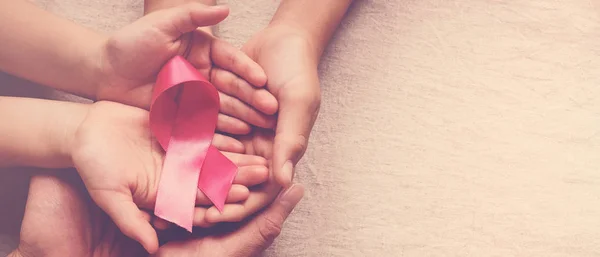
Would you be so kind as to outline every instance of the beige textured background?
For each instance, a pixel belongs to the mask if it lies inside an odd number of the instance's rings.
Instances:
[[[287,223],[282,235],[265,256],[600,256],[600,2],[592,0],[531,0],[527,1],[427,0],[357,1],[323,58],[320,70],[323,92],[322,110],[311,139],[310,147],[297,173],[297,179],[308,186],[307,196]],[[38,0],[48,10],[103,31],[111,31],[136,19],[142,12],[142,1],[91,0]],[[219,35],[239,46],[268,22],[278,3],[272,0],[248,1],[230,1],[232,15],[220,26]]]

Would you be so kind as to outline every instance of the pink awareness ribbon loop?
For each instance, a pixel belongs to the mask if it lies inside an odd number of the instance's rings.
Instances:
[[[223,209],[227,196],[237,172],[237,167],[233,163],[211,144],[215,129],[219,110],[219,96],[215,87],[198,73],[196,69],[181,56],[175,56],[160,71],[153,91],[150,112],[150,128],[152,133],[166,153],[161,174],[155,207],[155,215],[180,226],[191,232],[193,225],[193,216],[198,188],[211,200],[219,211]]]

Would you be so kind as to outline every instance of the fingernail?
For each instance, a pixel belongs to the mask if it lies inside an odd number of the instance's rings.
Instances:
[[[228,6],[226,5],[215,5],[208,7],[215,10],[224,10],[228,9]]]
[[[282,193],[279,199],[279,203],[285,207],[289,211],[290,211],[299,203],[303,196],[303,190],[304,190],[302,186],[294,185],[292,185]]]
[[[294,169],[292,162],[288,160],[289,161],[286,161],[282,167],[282,170],[284,177],[288,183],[291,183],[293,179],[293,167]]]

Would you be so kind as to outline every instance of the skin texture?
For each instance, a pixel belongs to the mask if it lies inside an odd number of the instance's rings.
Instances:
[[[255,129],[248,135],[237,137],[246,147],[247,153],[261,155],[269,161],[272,176],[268,183],[252,191],[248,200],[242,203],[227,205],[223,213],[219,213],[214,207],[207,211],[207,221],[212,223],[216,222],[240,220],[267,205],[275,196],[279,189],[291,185],[294,174],[294,167],[305,153],[312,128],[317,118],[321,101],[320,88],[317,68],[323,50],[341,19],[352,1],[307,1],[283,1],[269,26],[255,34],[241,49],[263,68],[268,78],[266,89],[273,94],[278,102],[277,125],[273,131]],[[303,11],[307,11],[319,9],[314,16],[298,15]],[[314,7],[319,5],[322,9]],[[321,22],[322,26],[315,24]]]
[[[266,89],[277,99],[278,105],[276,127],[271,131],[255,128],[247,135],[237,137],[246,147],[246,153],[259,155],[269,160],[272,175],[268,183],[251,191],[251,195],[246,202],[226,206],[224,213],[219,213],[214,207],[206,211],[206,224],[229,221],[238,221],[259,210],[272,201],[280,189],[291,185],[294,172],[294,167],[302,157],[307,148],[311,130],[316,120],[321,100],[317,68],[322,52],[352,1],[347,0],[325,1],[303,0],[301,1],[283,1],[272,20],[271,24],[255,35],[242,47],[242,51],[263,68],[268,79]],[[165,1],[151,0],[146,2],[145,8],[152,11],[162,7],[177,5],[186,1],[177,1],[165,3]],[[210,77],[213,84],[220,84],[220,78]],[[225,93],[234,93],[237,91],[221,89]],[[189,59],[194,63],[196,57],[190,55]],[[314,13],[310,17],[303,14],[308,12]],[[240,98],[243,102],[248,99]]]
[[[145,16],[108,36],[91,30],[41,9],[26,1],[0,1],[0,38],[4,46],[0,51],[0,70],[46,86],[96,100],[109,100],[147,109],[150,103],[152,87],[156,75],[165,62],[176,55],[194,55],[195,65],[206,77],[213,76],[220,78],[218,88],[230,88],[246,82],[254,86],[231,97],[222,94],[221,104],[222,108],[217,125],[219,130],[226,133],[243,134],[249,131],[249,125],[234,117],[242,118],[251,125],[262,127],[273,127],[274,119],[262,113],[274,113],[277,108],[276,100],[265,90],[258,89],[265,85],[266,77],[261,68],[240,51],[227,43],[196,28],[216,24],[228,16],[229,10],[226,6],[208,6],[198,3],[190,3],[167,9]],[[262,99],[243,104],[238,99]],[[44,42],[44,44],[34,44],[30,42]],[[47,28],[38,25],[45,24]]]
[[[71,143],[72,160],[93,200],[110,216],[124,234],[134,239],[142,244],[148,252],[154,253],[158,247],[158,240],[146,216],[140,209],[153,210],[163,165],[164,153],[158,144],[152,137],[149,129],[148,112],[141,109],[112,102],[99,101],[93,104],[90,108],[84,120],[79,126]],[[260,168],[266,166],[266,159],[257,156],[226,152],[224,153],[239,169],[239,174],[254,172],[256,176],[261,176],[266,179],[266,168]],[[247,188],[232,187],[229,199],[245,200],[247,196]],[[196,203],[200,205],[209,203],[204,196],[199,196]],[[254,183],[262,183],[264,179],[253,179]],[[245,185],[252,186],[256,184]]]
[[[26,210],[21,233],[21,242],[18,248],[8,256],[13,257],[46,256],[50,257],[71,256],[92,257],[149,256],[142,247],[134,241],[121,234],[116,226],[91,200],[85,192],[82,183],[73,172],[65,171],[57,174],[42,173],[32,177]],[[270,245],[275,237],[279,234],[286,218],[303,196],[303,186],[296,185],[285,193],[281,198],[268,209],[244,223],[237,225],[233,231],[216,234],[210,231],[204,231],[202,235],[197,235],[184,241],[175,241],[165,244],[154,256],[223,256],[246,257],[254,256]],[[175,233],[167,231],[162,234],[162,238],[176,239]]]
[[[556,1],[537,0],[525,1],[422,0],[418,1],[357,1],[323,58],[320,69],[323,99],[318,120],[311,134],[311,143],[302,163],[297,166],[296,179],[306,184],[310,194],[300,206],[283,233],[264,256],[395,256],[403,252],[405,256],[525,256],[597,256],[599,252],[600,205],[598,179],[600,135],[597,131],[600,106],[600,58],[599,2],[586,0]],[[91,26],[113,29],[138,17],[140,8],[131,8],[130,1],[86,1],[95,9],[82,13],[81,0],[42,1],[49,9]],[[238,30],[259,30],[256,21],[269,14],[278,2],[271,0],[229,0],[232,7],[238,5],[234,22],[221,26],[221,34],[238,42],[252,36]],[[15,192],[5,191],[0,197],[15,197]],[[14,187],[6,179],[0,178],[3,187]],[[10,204],[0,206],[0,211],[13,208]],[[123,10],[124,15],[113,15],[114,9]],[[3,83],[15,84],[4,76]]]
[[[262,113],[272,113],[277,109],[276,99],[265,90],[259,88],[265,85],[266,77],[259,66],[239,50],[203,31],[195,29],[199,26],[211,25],[224,19],[228,13],[227,7],[219,6],[214,10],[196,2],[167,9],[160,10],[149,14],[112,35],[107,41],[100,54],[101,64],[101,86],[97,87],[96,95],[97,99],[114,101],[144,108],[149,107],[152,88],[156,73],[168,59],[177,54],[187,56],[203,75],[216,81],[215,86],[221,91],[231,91],[231,88],[239,88],[242,84],[247,90],[239,90],[232,96],[220,93],[221,110],[216,129],[227,133],[244,134],[250,130],[249,125],[231,116],[243,119],[253,125],[261,127],[273,127],[274,119]],[[241,102],[238,98],[254,105],[256,109]],[[262,101],[250,101],[255,98]]]
[[[254,138],[263,136],[265,138],[264,142],[274,142],[270,145],[276,150],[280,150],[287,155],[280,159],[284,160],[284,165],[279,165],[277,158],[274,159],[274,167],[279,167],[274,169],[275,173],[274,178],[278,180],[279,184],[289,186],[292,180],[293,166],[302,156],[306,148],[306,144],[308,140],[308,135],[316,117],[316,113],[318,112],[318,103],[320,102],[320,98],[315,98],[313,93],[316,91],[310,90],[309,96],[312,104],[308,104],[309,108],[309,116],[314,116],[307,119],[303,119],[303,123],[307,123],[308,129],[301,125],[299,133],[296,129],[289,132],[286,130],[278,128],[277,132],[284,131],[289,135],[283,139],[278,139],[278,136],[272,139],[268,139],[272,136],[267,133],[258,132],[252,133],[248,138],[239,138],[247,145],[255,149],[251,151],[259,152],[263,152],[263,155],[273,155],[266,153],[273,150],[255,150],[261,148],[254,145]],[[247,216],[255,212],[272,200],[278,190],[279,185],[275,186],[274,183],[270,183],[271,186],[263,187],[266,188],[264,193],[258,192],[262,195],[260,200],[253,204],[252,202],[243,206],[242,217]],[[117,44],[112,43],[109,39],[107,46],[107,53],[108,53],[106,62],[101,65],[103,71],[112,69],[113,72],[118,71],[123,71],[127,72],[127,68],[119,69],[120,65],[115,65],[113,60],[111,60],[110,56],[120,56],[119,51],[113,51],[121,47]],[[313,74],[308,73],[308,78],[303,78],[306,80],[298,79],[296,83],[306,83],[318,86],[318,80],[316,74],[316,61],[313,65],[305,66],[305,63],[301,63],[300,66],[311,67]],[[252,52],[261,51],[257,48],[261,48],[263,44],[268,46],[269,40],[265,40],[267,43],[257,40],[258,43],[249,45],[247,52]],[[303,106],[307,105],[306,99],[301,100],[285,100],[290,104],[300,104]],[[126,100],[117,99],[129,92],[125,90],[125,94],[112,92],[108,95],[114,95],[119,102],[126,102]],[[111,99],[112,97],[105,98],[103,89],[99,90],[97,95],[102,99]],[[152,251],[154,246],[150,243],[145,244],[146,249]],[[132,80],[126,76],[124,81],[115,84],[125,84],[125,80]],[[135,77],[133,80],[143,78],[143,72],[139,77]],[[272,88],[276,88],[279,83],[273,83]],[[287,98],[283,97],[285,94],[281,94],[283,99],[293,99],[291,96]],[[148,63],[139,63],[142,68]],[[293,84],[289,80],[283,84]],[[282,141],[281,146],[278,146],[277,141]],[[209,73],[211,76],[211,80],[215,81],[212,77],[213,73]],[[290,140],[291,135],[297,139]],[[289,110],[292,108],[281,108],[284,110]],[[237,217],[231,218],[239,220],[239,215]],[[144,241],[144,239],[136,238],[140,241]],[[111,86],[110,79],[107,84]],[[259,34],[262,35],[267,35],[270,33]],[[288,150],[284,150],[287,144]],[[254,57],[258,59],[259,54]],[[278,85],[282,87],[287,87],[284,85]],[[282,113],[289,113],[289,111],[285,111]],[[308,89],[315,89],[312,86]],[[108,62],[108,66],[104,64]],[[227,215],[222,216],[227,218]],[[150,15],[146,17],[152,17]],[[116,45],[118,47],[112,47]],[[288,95],[292,95],[290,92]],[[289,124],[289,122],[284,122]],[[290,141],[283,140],[285,139]]]

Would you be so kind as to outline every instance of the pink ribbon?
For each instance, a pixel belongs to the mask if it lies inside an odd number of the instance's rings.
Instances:
[[[194,209],[198,188],[211,200],[219,211],[223,209],[227,196],[238,168],[233,163],[211,144],[215,129],[219,110],[219,96],[215,87],[198,73],[196,69],[181,56],[175,56],[162,69],[158,75],[157,81],[153,91],[150,113],[150,127],[153,134],[166,153],[160,179],[155,208],[155,215],[180,226],[192,232]]]

